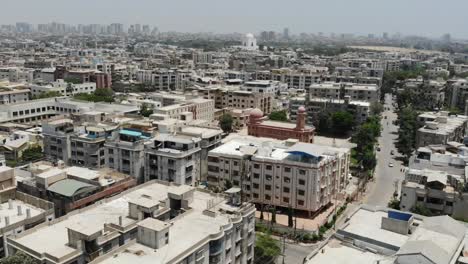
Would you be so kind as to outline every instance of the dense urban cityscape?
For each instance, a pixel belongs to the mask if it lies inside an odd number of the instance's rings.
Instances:
[[[368,33],[296,32],[285,25],[282,30],[224,33],[171,31],[146,23],[73,24],[52,22],[44,23],[18,22],[0,24],[0,264],[136,264],[323,264],[391,264],[451,264],[468,262],[468,39],[449,33],[431,36],[393,32]]]

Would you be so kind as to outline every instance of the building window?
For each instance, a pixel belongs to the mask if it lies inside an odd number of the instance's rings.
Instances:
[[[283,187],[283,192],[285,193],[289,193],[290,192],[290,188],[288,187]]]
[[[285,167],[284,170],[286,172],[291,172],[291,168],[289,167]]]
[[[272,180],[272,176],[270,175],[266,175],[265,177],[267,181],[271,181]]]
[[[272,170],[272,166],[270,165],[266,165],[266,170]]]
[[[266,190],[270,191],[271,189],[271,185],[265,185],[265,190]]]
[[[297,203],[299,206],[303,206],[304,205],[304,201],[302,200],[298,200]]]
[[[298,195],[302,195],[301,196],[305,195],[305,191],[303,190],[298,190]]]
[[[300,178],[298,182],[299,184],[300,185],[305,185],[305,180],[301,179]]]
[[[288,177],[284,177],[284,179],[283,179],[285,183],[290,183],[290,178]]]
[[[258,173],[254,173],[253,176],[254,179],[259,179],[260,175]]]
[[[254,168],[257,169],[261,168],[260,167],[260,165],[258,164],[254,164]]]
[[[306,171],[301,169],[299,171],[300,176],[301,175],[305,175],[306,173]]]
[[[446,201],[446,206],[453,206],[453,202],[449,201]]]
[[[254,189],[258,189],[259,188],[259,184],[255,183],[254,182],[253,187]]]
[[[424,201],[424,197],[419,197],[418,195],[417,200],[419,202],[423,202]]]
[[[264,198],[265,196],[265,200],[271,200],[271,196],[269,195],[265,195]]]
[[[285,203],[289,203],[289,198],[287,197],[283,197],[283,202]]]

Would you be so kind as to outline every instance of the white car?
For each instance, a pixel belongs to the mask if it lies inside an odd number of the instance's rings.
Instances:
[[[388,166],[390,167],[394,167],[394,164],[393,163],[389,163]]]

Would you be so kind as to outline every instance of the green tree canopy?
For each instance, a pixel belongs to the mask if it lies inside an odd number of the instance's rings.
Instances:
[[[335,135],[345,135],[350,131],[351,131],[354,125],[355,121],[354,117],[351,113],[344,111],[337,111],[339,112],[334,112],[331,116],[331,118],[332,130]]]
[[[269,119],[271,120],[278,121],[288,121],[287,113],[286,110],[282,110],[280,111],[274,111],[269,115]]]
[[[221,116],[219,123],[220,128],[225,132],[228,133],[232,131],[233,121],[234,121],[233,117],[229,114],[225,114]]]
[[[16,254],[0,260],[0,264],[39,264],[40,262],[26,254],[21,252],[16,253]]]
[[[154,112],[153,109],[150,104],[146,103],[143,103],[140,108],[140,114],[145,117],[149,117]]]
[[[106,88],[97,88],[94,93],[88,94],[83,93],[75,95],[74,98],[80,100],[95,102],[114,102],[113,93],[114,92],[110,89]]]
[[[264,234],[258,233],[256,239],[254,254],[255,254],[254,261],[258,264],[271,263],[275,263],[276,260],[281,253],[281,249],[279,241],[274,239],[268,234]]]
[[[416,146],[416,133],[419,127],[418,125],[417,118],[418,113],[410,106],[403,108],[399,113],[399,123],[400,127],[398,131],[398,136],[396,144],[395,144],[399,152],[403,154],[405,163],[409,160]]]
[[[39,95],[35,96],[32,97],[33,100],[40,99],[51,98],[56,97],[60,97],[63,95],[60,92],[56,91],[50,91],[48,92],[41,92]]]

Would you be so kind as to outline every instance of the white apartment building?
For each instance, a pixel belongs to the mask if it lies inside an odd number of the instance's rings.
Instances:
[[[94,93],[96,89],[96,83],[89,82],[80,84],[67,83],[62,79],[60,79],[55,82],[52,82],[46,85],[31,85],[30,89],[33,96],[38,96],[42,93],[53,92],[57,92],[64,96],[72,96],[78,94],[83,94],[81,93],[89,94]]]
[[[174,182],[178,184],[194,185],[195,183],[200,181],[200,169],[201,139],[196,137],[180,135],[164,134],[160,134],[145,144],[145,166],[145,181],[147,181],[155,179],[168,182]]]
[[[199,98],[195,98],[187,101],[183,103],[165,106],[155,109],[154,114],[163,115],[167,116],[171,118],[189,121],[193,119],[196,120],[205,120],[209,122],[214,120],[214,111],[215,107],[214,100],[208,99]]]
[[[21,102],[25,102],[29,101],[30,97],[30,89],[22,88],[19,89],[15,88],[10,88],[3,86],[0,83],[0,105],[5,105],[17,103]]]
[[[224,195],[216,195],[185,185],[160,184],[152,181],[96,204],[73,212],[51,223],[41,225],[6,240],[10,254],[21,251],[44,263],[63,264],[74,263],[78,264],[89,263],[109,264],[150,263],[189,263],[212,264],[236,263],[243,264],[253,263],[255,235],[255,208],[252,204],[244,203],[240,200],[239,190],[231,189]]]
[[[445,111],[435,113],[429,112],[423,113],[418,116],[418,121],[425,126],[418,129],[416,133],[416,147],[422,147],[430,145],[442,144],[446,144],[451,141],[456,142],[462,142],[466,134],[466,130],[468,122],[468,117],[463,115],[449,115],[449,113]]]
[[[184,90],[187,86],[188,81],[190,77],[190,73],[185,71],[175,70],[138,70],[136,74],[136,80],[139,82],[149,84],[153,87],[156,92],[162,90],[167,91],[180,90]]]
[[[250,199],[255,203],[263,205],[270,205],[287,208],[289,207],[311,213],[319,210],[330,203],[340,195],[346,186],[347,176],[349,172],[350,154],[350,149],[329,147],[305,143],[298,143],[292,139],[285,142],[275,140],[250,137],[238,137],[209,152],[208,157],[208,185],[222,187],[229,181],[234,185],[242,188],[246,199]]]
[[[355,101],[378,102],[380,99],[380,88],[376,85],[371,84],[365,85],[346,83],[338,83],[327,82],[323,83],[312,84],[309,88],[309,94],[310,98],[317,98],[340,99],[344,99],[347,95],[351,100]]]
[[[32,82],[34,79],[34,69],[28,69],[16,67],[0,67],[0,80],[4,79],[9,81],[12,82]]]

